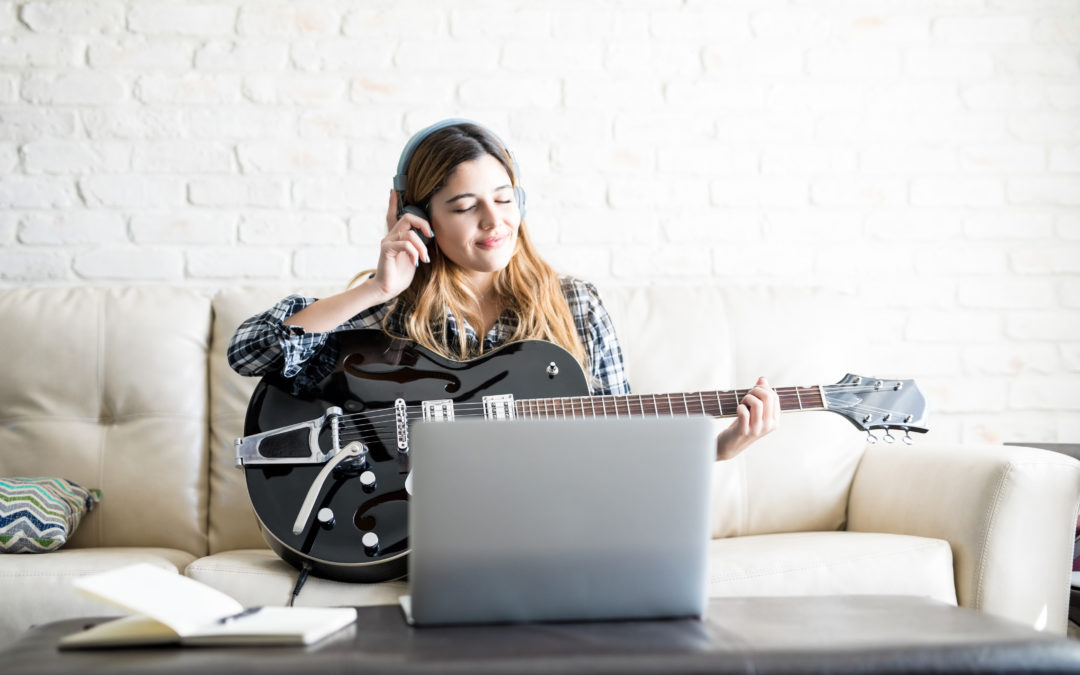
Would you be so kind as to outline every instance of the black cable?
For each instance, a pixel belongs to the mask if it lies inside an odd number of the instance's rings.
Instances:
[[[288,606],[292,607],[295,601],[308,577],[311,567],[309,563],[305,562],[301,569],[291,595]]]

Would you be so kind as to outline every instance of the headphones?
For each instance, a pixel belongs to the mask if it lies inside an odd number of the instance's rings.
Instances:
[[[405,146],[399,159],[396,175],[393,179],[393,189],[398,193],[400,201],[404,203],[404,195],[407,185],[407,171],[413,155],[418,146],[430,135],[443,129],[461,124],[469,124],[482,128],[495,138],[508,155],[516,184],[513,189],[521,217],[524,218],[526,209],[526,195],[524,190],[521,186],[521,173],[513,153],[497,135],[482,125],[467,119],[453,118],[438,122],[415,133]],[[398,218],[406,213],[410,213],[430,222],[430,218],[424,209],[418,205],[408,204],[399,209]]]

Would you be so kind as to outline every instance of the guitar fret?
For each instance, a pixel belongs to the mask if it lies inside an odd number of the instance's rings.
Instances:
[[[665,416],[669,417],[702,415],[716,417],[736,416],[742,398],[750,394],[750,390],[735,389],[728,391],[705,391],[659,394],[612,396],[583,396],[543,399],[530,399],[515,402],[517,414],[526,419],[567,419],[609,417],[628,419]],[[824,396],[820,387],[777,388],[782,411],[825,409]]]

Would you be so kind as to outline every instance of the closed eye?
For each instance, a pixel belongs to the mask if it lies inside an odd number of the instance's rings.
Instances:
[[[462,208],[452,210],[453,213],[457,213],[459,214],[466,213],[475,209],[477,205],[475,204],[470,205],[470,206]],[[497,199],[493,200],[496,204],[505,205],[510,204],[514,201],[511,199]]]

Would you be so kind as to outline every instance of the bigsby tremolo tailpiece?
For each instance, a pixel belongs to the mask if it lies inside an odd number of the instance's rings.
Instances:
[[[235,439],[236,467],[259,465],[292,464],[323,464],[301,504],[293,529],[294,534],[300,534],[311,520],[316,502],[323,487],[339,467],[352,466],[362,471],[359,477],[366,489],[375,489],[375,474],[368,469],[366,460],[368,449],[357,440],[341,448],[339,421],[342,411],[340,407],[329,407],[323,417]],[[323,451],[319,443],[320,435],[329,426],[329,451]],[[328,524],[332,523],[333,515],[329,514],[324,520]]]
[[[315,419],[239,438],[234,441],[236,466],[241,468],[246,465],[261,464],[314,464],[323,463],[340,452],[340,440],[339,421],[342,411],[340,407],[329,407],[323,416]],[[323,452],[319,442],[320,435],[328,425],[330,436],[330,449]]]

